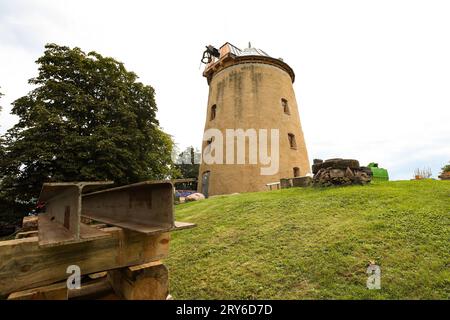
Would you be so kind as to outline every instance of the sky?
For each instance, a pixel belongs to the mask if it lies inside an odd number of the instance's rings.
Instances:
[[[295,91],[310,161],[315,158],[356,158],[364,165],[374,161],[388,169],[392,180],[411,179],[416,168],[431,168],[434,178],[438,175],[442,166],[450,160],[450,2],[430,0],[327,1],[323,0],[307,1],[182,1],[22,0],[0,0],[0,89],[5,95],[1,100],[0,135],[13,126],[18,119],[9,113],[14,100],[28,93],[33,88],[26,82],[37,74],[36,59],[42,55],[46,43],[79,47],[86,52],[94,50],[105,56],[110,56],[124,63],[127,69],[136,73],[142,82],[155,88],[160,126],[172,136],[180,149],[192,145],[200,148],[202,139],[207,103],[208,88],[200,60],[206,44],[219,47],[227,41],[244,49],[249,43],[276,58],[282,57],[296,72]]]

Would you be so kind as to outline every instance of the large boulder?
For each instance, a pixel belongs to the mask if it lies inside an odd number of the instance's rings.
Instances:
[[[450,180],[450,172],[442,172],[438,177],[439,179],[444,180]]]
[[[204,200],[205,198],[205,196],[201,193],[195,193],[191,194],[186,197],[185,196],[185,201],[187,202],[191,201],[195,201]]]

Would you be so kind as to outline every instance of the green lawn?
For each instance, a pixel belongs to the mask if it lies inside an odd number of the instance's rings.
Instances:
[[[357,186],[325,189],[303,188],[215,197],[202,201],[176,206],[176,220],[198,223],[196,228],[173,233],[170,254],[166,262],[170,271],[171,294],[178,299],[450,299],[450,181],[429,181],[416,181],[379,182],[368,186]],[[371,259],[381,266],[381,290],[370,290],[366,288],[366,268]]]

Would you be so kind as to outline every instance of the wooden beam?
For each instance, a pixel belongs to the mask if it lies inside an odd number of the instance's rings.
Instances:
[[[90,224],[88,225],[92,228],[99,229],[106,228],[110,225],[108,225],[104,223],[96,223],[94,224]]]
[[[59,281],[65,280],[70,276],[66,272],[68,266],[73,265],[79,266],[83,275],[118,268],[150,262],[161,259],[167,256],[169,247],[170,233],[150,235],[124,230],[116,227],[100,229],[110,234],[108,237],[89,241],[58,246],[40,247],[38,237],[10,240],[0,242],[0,297],[4,297],[13,292],[50,284]]]
[[[38,231],[36,230],[32,230],[34,231],[30,231],[20,232],[16,234],[15,239],[20,239],[25,238],[34,237],[38,236]]]
[[[112,270],[108,271],[108,278],[114,291],[120,298],[128,300],[166,300],[169,288],[168,268],[159,261],[136,266]]]
[[[8,296],[8,300],[68,300],[68,290],[66,282],[61,282],[54,284],[35,288],[17,292],[12,293]]]
[[[103,272],[98,272],[90,274],[87,276],[91,279],[97,279],[108,276],[106,271],[101,271]]]
[[[28,231],[33,231],[38,229],[38,217],[36,216],[26,216],[25,218],[24,216],[22,223],[22,227],[21,231],[25,232]]]
[[[113,292],[110,284],[107,278],[101,278],[94,281],[85,284],[81,284],[81,289],[73,289],[68,291],[69,299],[94,299],[107,293],[111,293]]]

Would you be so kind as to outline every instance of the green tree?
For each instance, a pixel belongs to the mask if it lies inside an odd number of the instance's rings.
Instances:
[[[4,149],[4,145],[2,136],[0,136],[0,167],[1,169],[1,164],[3,161],[5,154]],[[0,100],[3,95],[4,95],[0,90]],[[0,104],[0,116],[2,111],[2,106]],[[0,202],[1,200],[1,188],[0,190]],[[2,177],[1,178],[1,173],[0,176],[0,182]],[[1,90],[1,86],[0,88]]]
[[[3,162],[4,156],[4,149],[2,136],[0,136],[0,169],[1,167],[1,163]],[[0,104],[0,115],[2,111],[2,106]],[[0,92],[0,100],[3,95],[1,91]],[[0,191],[0,201],[1,199],[1,189]],[[1,173],[0,175],[0,180],[1,178]],[[1,86],[0,88],[1,90]]]
[[[17,224],[20,220],[15,213],[17,208],[12,207],[10,202],[6,201],[3,190],[0,187],[0,234],[3,234],[4,230],[3,227],[9,228],[9,223],[13,222]],[[4,145],[3,140],[1,135],[0,138],[0,168],[4,160],[5,153],[4,149]],[[0,113],[2,112],[2,108],[0,104]],[[4,95],[0,92],[0,98]],[[2,177],[0,173],[0,184]]]
[[[442,168],[442,173],[449,172],[450,172],[450,162],[443,167]]]
[[[193,178],[197,179],[199,174],[199,170],[200,158],[201,154],[199,150],[194,148],[192,145],[182,152],[178,154],[175,167],[179,170],[179,176],[177,177],[184,178]],[[197,182],[193,183],[183,183],[177,186],[180,189],[197,189]]]
[[[199,173],[200,153],[198,149],[194,149],[194,146],[188,147],[182,152],[178,155],[176,162],[176,167],[180,170],[182,178],[197,178]]]
[[[47,44],[43,55],[36,62],[39,66],[38,76],[29,80],[35,89],[13,102],[12,113],[20,117],[18,123],[5,134],[5,155],[0,170],[2,175],[0,185],[4,197],[11,201],[31,203],[37,198],[43,182],[52,181],[113,180],[118,184],[132,183],[145,179],[161,179],[169,177],[172,169],[171,152],[173,145],[171,137],[162,131],[156,118],[157,108],[154,97],[154,88],[137,81],[138,77],[135,73],[127,71],[123,64],[110,57],[105,57],[95,52],[84,53],[80,48],[71,48],[54,44]]]

